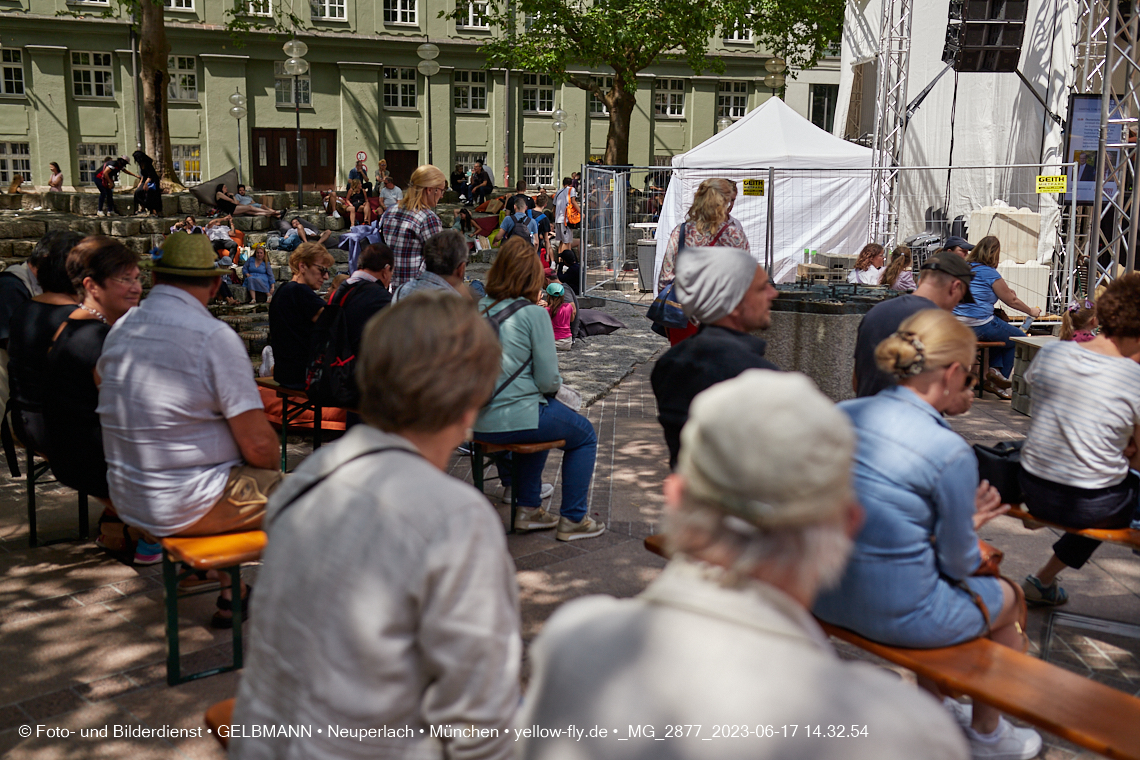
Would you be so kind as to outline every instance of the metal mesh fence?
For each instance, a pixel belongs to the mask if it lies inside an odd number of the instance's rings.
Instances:
[[[683,220],[702,180],[718,177],[733,180],[739,192],[731,215],[742,224],[752,254],[781,282],[801,280],[830,282],[845,279],[860,249],[870,240],[872,169],[790,169],[756,168],[724,169],[636,167],[618,169],[588,166],[583,168],[585,213],[582,236],[583,288],[611,287],[635,291],[646,289],[646,276],[638,276],[639,245],[643,259],[651,246],[644,242],[658,224],[657,237],[666,235]],[[915,269],[952,234],[975,241],[990,233],[1002,241],[1002,274],[1024,302],[1047,310],[1066,300],[1071,254],[1068,208],[1060,204],[1058,194],[1037,194],[1036,176],[1065,174],[1067,166],[1010,165],[985,167],[932,167],[902,168],[897,187],[898,226],[886,248],[905,243],[913,249]]]

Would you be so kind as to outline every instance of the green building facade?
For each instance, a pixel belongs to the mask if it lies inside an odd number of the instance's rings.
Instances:
[[[293,8],[306,24],[298,38],[307,44],[310,72],[296,81],[283,73],[285,34],[253,31],[238,45],[225,27],[232,0],[166,0],[166,26],[170,51],[169,128],[177,171],[186,184],[196,184],[238,166],[240,144],[242,180],[264,190],[295,189],[298,111],[303,140],[301,160],[305,187],[343,186],[360,151],[371,174],[382,157],[398,180],[428,160],[448,173],[455,164],[484,159],[499,185],[519,179],[548,186],[589,160],[603,155],[609,125],[602,104],[574,85],[554,87],[548,77],[526,72],[485,69],[480,47],[495,32],[483,26],[474,2],[464,25],[437,16],[455,0],[316,0]],[[131,153],[141,142],[136,95],[138,71],[127,21],[100,15],[116,8],[107,2],[58,0],[0,0],[0,183],[7,185],[17,172],[32,186],[46,187],[50,160],[62,166],[65,188],[88,188],[105,155]],[[713,135],[719,118],[739,118],[774,94],[763,82],[767,57],[750,39],[717,39],[712,50],[727,65],[725,75],[696,75],[681,63],[662,63],[641,74],[631,129],[630,162],[639,165],[661,165]],[[785,97],[790,106],[830,131],[838,88],[838,58],[826,58],[818,67],[789,79]],[[428,78],[417,72],[417,47],[426,41],[438,45],[440,72]],[[239,123],[230,115],[229,96],[236,91],[246,96],[248,113]],[[250,0],[246,14],[272,13],[278,0]],[[552,125],[551,113],[559,107],[568,113],[560,144]],[[606,72],[575,72],[605,78]]]

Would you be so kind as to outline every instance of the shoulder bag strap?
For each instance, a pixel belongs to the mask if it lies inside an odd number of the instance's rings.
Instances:
[[[278,520],[285,510],[324,481],[339,469],[352,462],[371,455],[391,451],[401,451],[423,458],[419,452],[404,447],[394,446],[386,446],[367,450],[349,458],[337,465],[321,476],[308,484],[299,491],[277,511],[270,522],[270,526]]]
[[[730,223],[726,221],[724,225],[720,229],[715,236],[714,236],[709,244],[710,247],[715,246],[721,237],[728,228]]]

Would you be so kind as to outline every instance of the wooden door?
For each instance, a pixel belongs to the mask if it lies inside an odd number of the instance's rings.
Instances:
[[[295,129],[272,129],[254,128],[252,132],[253,154],[253,186],[260,190],[282,190],[295,191],[297,187],[297,133]],[[306,190],[327,190],[336,184],[336,130],[301,129],[301,157],[302,181]]]
[[[384,156],[389,174],[393,177],[394,183],[402,189],[407,190],[413,171],[419,166],[418,150],[386,150]]]

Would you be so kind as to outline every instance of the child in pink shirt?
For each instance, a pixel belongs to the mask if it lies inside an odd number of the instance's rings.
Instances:
[[[569,351],[572,347],[572,339],[571,324],[575,315],[575,308],[573,303],[565,300],[564,286],[560,283],[554,282],[547,286],[546,291],[547,299],[547,309],[551,316],[556,350],[561,351]]]

